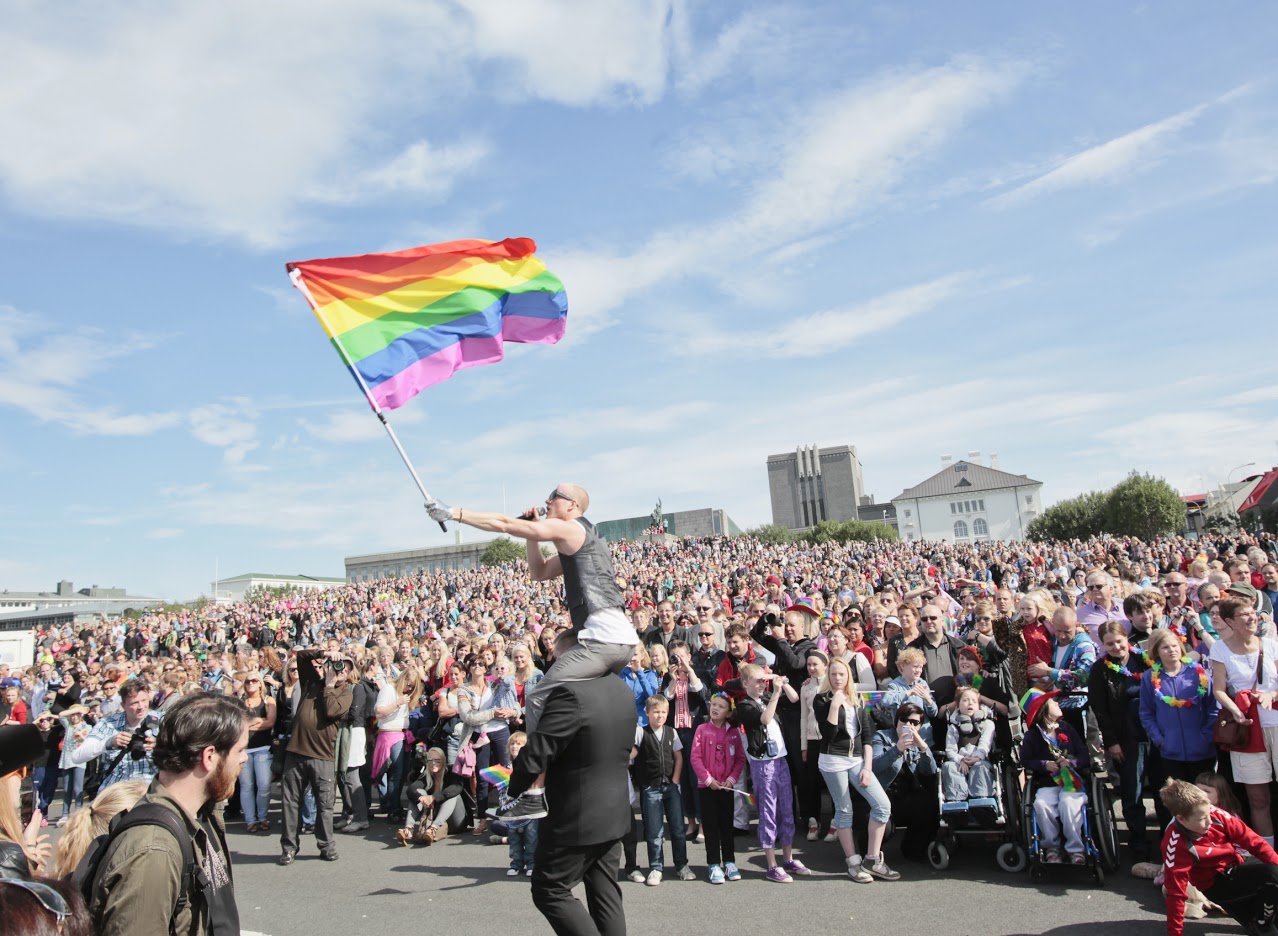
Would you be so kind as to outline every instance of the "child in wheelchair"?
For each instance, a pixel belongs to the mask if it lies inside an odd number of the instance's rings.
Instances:
[[[1021,762],[1027,774],[1027,795],[1033,795],[1033,807],[1043,860],[1047,864],[1062,864],[1061,843],[1063,834],[1066,859],[1072,865],[1086,865],[1088,861],[1084,834],[1087,799],[1084,776],[1089,766],[1089,757],[1085,741],[1071,724],[1063,719],[1062,710],[1056,699],[1058,692],[1029,689],[1020,701],[1026,722],[1026,732],[1022,743]]]
[[[990,761],[995,732],[995,722],[993,712],[981,703],[978,689],[970,685],[957,688],[954,711],[948,717],[944,764],[942,768],[942,784],[945,801],[943,813],[966,812],[970,807],[995,809],[998,805],[994,799],[994,768]]]

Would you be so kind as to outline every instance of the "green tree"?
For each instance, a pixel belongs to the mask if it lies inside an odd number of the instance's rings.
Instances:
[[[878,521],[871,521],[850,520],[844,522],[822,521],[801,536],[801,540],[816,544],[831,542],[843,544],[854,541],[869,542],[878,540],[895,541],[899,539],[899,532],[892,525]]]
[[[490,541],[480,559],[481,565],[488,567],[497,566],[526,559],[526,549],[507,537],[500,537]]]
[[[1133,471],[1129,476],[1109,491],[1104,511],[1104,530],[1110,534],[1132,536],[1147,540],[1160,535],[1177,532],[1185,527],[1185,505],[1176,491],[1165,480]]]
[[[1105,531],[1105,512],[1108,501],[1108,493],[1093,491],[1057,503],[1032,520],[1027,528],[1027,537],[1033,540],[1064,540],[1090,537]]]
[[[796,538],[793,532],[778,524],[772,523],[759,526],[747,531],[747,535],[772,545],[784,545],[793,542]]]

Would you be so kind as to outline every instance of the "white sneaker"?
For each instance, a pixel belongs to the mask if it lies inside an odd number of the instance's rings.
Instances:
[[[56,827],[60,828],[65,827],[68,823],[71,816],[64,814],[57,820]]]
[[[807,833],[807,841],[817,841],[820,836],[818,822],[814,819],[809,821]]]
[[[836,833],[832,827],[827,833],[823,841],[827,843],[831,843],[837,841],[837,837]]]
[[[852,881],[859,883],[872,883],[874,879],[864,867],[862,859],[860,855],[853,855],[846,859],[847,872]]]
[[[647,886],[657,886],[661,884],[663,875],[661,870],[651,870],[648,875],[645,882]]]
[[[511,868],[506,872],[507,876],[516,877],[520,875],[520,870],[513,868]]]
[[[640,870],[636,869],[628,873],[628,879],[634,883],[641,884],[645,882],[644,874]]]

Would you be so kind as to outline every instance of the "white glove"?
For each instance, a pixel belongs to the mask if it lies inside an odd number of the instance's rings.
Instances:
[[[450,506],[438,501],[435,501],[426,505],[427,512],[431,519],[441,523],[452,520],[453,518]]]

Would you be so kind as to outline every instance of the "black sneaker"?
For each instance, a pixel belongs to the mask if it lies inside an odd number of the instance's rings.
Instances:
[[[487,809],[487,815],[503,822],[509,822],[539,819],[548,816],[548,810],[544,791],[539,791],[535,793],[526,792],[514,799],[503,798],[499,807]]]
[[[291,851],[284,851],[278,860],[278,865],[283,866],[291,865],[295,859],[295,852]]]
[[[320,856],[322,860],[330,862],[338,860],[338,854],[336,848],[330,848],[321,851]]]

